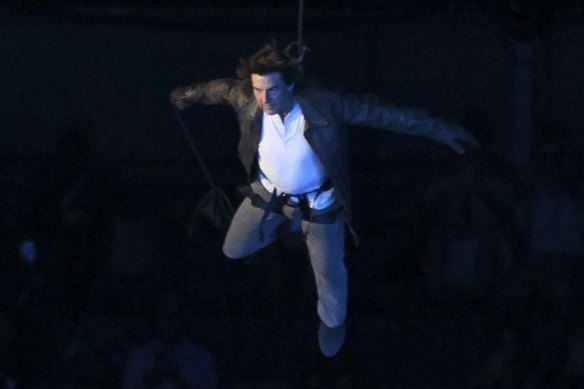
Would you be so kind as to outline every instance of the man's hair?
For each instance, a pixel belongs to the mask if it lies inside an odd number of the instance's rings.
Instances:
[[[286,84],[289,85],[299,82],[303,75],[300,59],[290,57],[286,51],[280,49],[276,41],[272,41],[265,45],[256,53],[246,58],[240,59],[240,65],[237,69],[237,75],[240,79],[249,80],[252,74],[265,75],[274,72],[280,72]]]

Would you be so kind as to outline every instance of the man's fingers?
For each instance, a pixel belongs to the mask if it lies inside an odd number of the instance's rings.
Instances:
[[[472,133],[462,128],[458,128],[458,131],[453,132],[453,138],[454,138],[474,146],[476,146],[480,143],[478,141]]]
[[[449,141],[449,146],[455,151],[459,154],[464,154],[465,152],[465,150],[460,144],[455,141],[451,141],[450,143]]]
[[[463,140],[473,146],[478,146],[479,144],[478,140],[470,133],[466,133],[464,138]]]
[[[184,88],[175,88],[177,89],[173,90],[170,96],[170,100],[173,105],[177,108],[181,110],[185,108],[187,105],[184,101]]]

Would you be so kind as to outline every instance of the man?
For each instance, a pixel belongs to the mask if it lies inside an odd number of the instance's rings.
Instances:
[[[347,299],[347,272],[344,263],[344,242],[345,222],[349,226],[351,211],[346,137],[342,128],[346,125],[368,126],[408,134],[425,136],[449,146],[461,154],[465,151],[458,141],[476,144],[474,137],[463,129],[447,125],[439,120],[433,119],[423,112],[402,110],[389,105],[382,105],[374,98],[365,98],[300,87],[302,72],[299,61],[291,58],[274,44],[268,44],[255,54],[242,61],[237,71],[238,79],[222,79],[176,88],[171,95],[171,102],[181,110],[193,103],[231,105],[237,114],[241,133],[238,150],[240,159],[246,170],[250,184],[246,197],[238,209],[228,230],[223,249],[226,256],[236,259],[248,256],[272,243],[276,238],[277,227],[285,221],[299,222],[308,250],[317,288],[317,311],[321,321],[319,332],[319,346],[325,356],[334,356],[344,343]]]

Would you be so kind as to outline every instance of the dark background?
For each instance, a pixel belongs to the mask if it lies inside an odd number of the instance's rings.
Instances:
[[[179,308],[171,314],[189,323],[180,330],[213,358],[220,388],[355,388],[582,387],[582,293],[583,225],[582,217],[584,100],[581,83],[584,54],[584,11],[578,2],[478,1],[306,2],[303,40],[310,49],[305,60],[305,72],[330,88],[358,94],[372,93],[399,106],[418,107],[469,129],[481,140],[482,146],[462,157],[431,141],[356,127],[350,129],[356,228],[363,240],[360,248],[347,250],[350,285],[348,336],[343,352],[331,360],[320,356],[317,346],[314,283],[302,244],[294,233],[284,234],[279,242],[245,262],[231,263],[221,253],[223,233],[199,216],[192,224],[194,209],[209,188],[167,101],[172,88],[192,82],[233,75],[239,59],[254,52],[273,36],[285,45],[297,38],[297,3],[274,2],[100,1],[65,2],[11,1],[0,7],[0,104],[2,247],[0,326],[0,378],[25,388],[118,388],[133,350],[162,334],[156,317],[170,315],[160,307],[173,300]],[[193,107],[182,114],[216,181],[235,205],[241,200],[236,190],[244,174],[236,158],[237,122],[226,107]],[[36,259],[26,263],[19,254],[23,242],[35,242]]]

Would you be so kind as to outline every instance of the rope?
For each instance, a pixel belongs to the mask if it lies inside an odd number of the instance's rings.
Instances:
[[[297,40],[291,43],[286,47],[284,51],[288,57],[297,61],[302,62],[304,56],[307,48],[302,42],[303,30],[304,6],[304,0],[299,0],[298,20],[297,25],[298,25],[297,34]],[[297,49],[298,56],[296,57],[292,54],[290,52],[295,45]]]
[[[176,117],[180,127],[184,134],[188,142],[191,149],[195,155],[198,163],[200,166],[208,183],[214,191],[218,189],[210,173],[205,164],[202,156],[198,149],[192,136],[188,130],[177,107],[173,105],[173,111]]]
[[[202,199],[197,205],[189,231],[189,235],[192,235],[198,218],[198,214],[201,213],[207,216],[213,225],[222,230],[226,230],[231,219],[235,212],[230,200],[227,196],[215,183],[207,167],[201,154],[196,146],[195,142],[191,134],[188,130],[178,109],[173,104],[173,110],[182,131],[188,141],[190,147],[194,154],[207,182],[212,189]]]
[[[181,114],[177,107],[172,104],[174,113],[180,128],[188,141],[190,147],[196,157],[197,161],[203,172],[207,182],[211,186],[212,190],[200,201],[195,210],[193,218],[188,232],[189,236],[193,234],[198,219],[198,215],[209,210],[216,215],[220,215],[220,218],[233,217],[235,211],[230,201],[223,191],[216,185],[207,167],[201,154],[196,146],[195,141],[192,135],[188,130],[185,124]],[[233,312],[229,305],[225,290],[221,289],[221,299],[227,318],[227,323],[233,323]],[[214,221],[211,221],[215,226],[221,229],[227,226],[221,226],[216,223],[218,219],[213,217]],[[232,326],[231,334],[236,334],[235,326]],[[231,276],[233,274],[231,267],[227,267]],[[203,209],[210,205],[211,209]],[[230,343],[233,344],[233,340],[229,339]]]
[[[298,32],[297,39],[299,50],[301,46],[302,48],[302,38],[303,26],[304,0],[299,0],[298,24]]]

